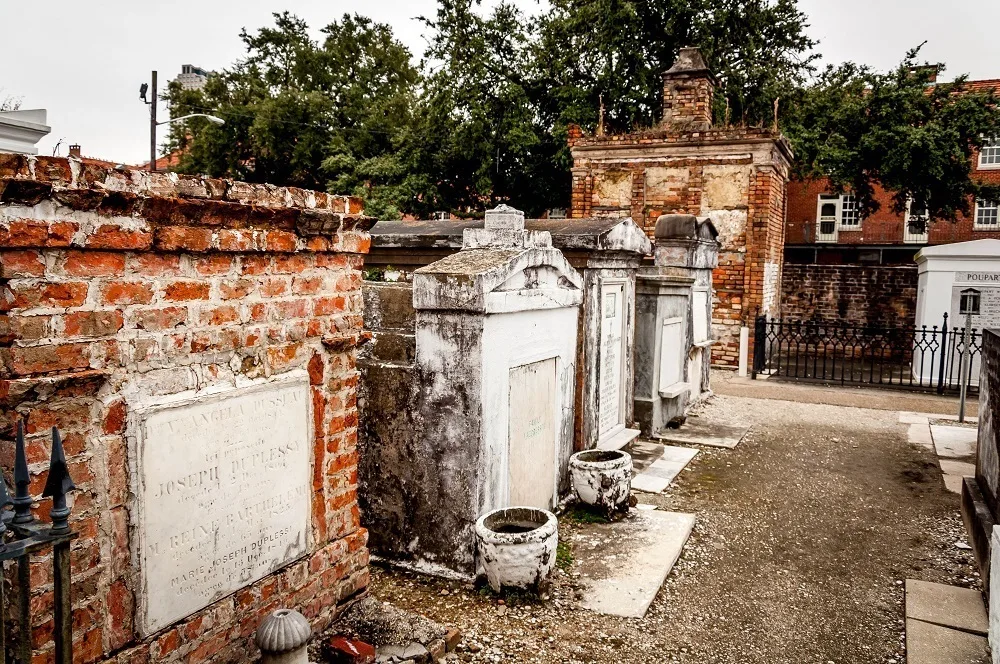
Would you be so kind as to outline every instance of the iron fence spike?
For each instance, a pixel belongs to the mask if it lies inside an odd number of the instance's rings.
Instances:
[[[23,420],[19,419],[17,425],[14,472],[14,481],[15,495],[13,502],[15,515],[13,522],[19,524],[31,523],[34,519],[31,511],[32,499],[29,491],[30,479],[27,462],[24,435],[24,425]]]
[[[69,491],[76,488],[69,473],[61,438],[56,427],[53,427],[51,456],[47,480],[43,492],[43,497],[52,497],[52,507],[50,513],[52,524],[52,532],[56,534],[64,533],[69,531],[68,520],[70,509],[67,505],[66,496]]]

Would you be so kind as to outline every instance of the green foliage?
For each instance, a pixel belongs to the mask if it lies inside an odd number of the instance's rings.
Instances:
[[[1000,199],[1000,189],[972,180],[972,156],[987,136],[1000,136],[1000,114],[994,94],[965,90],[965,79],[928,88],[914,49],[895,70],[884,74],[850,63],[828,68],[813,80],[814,44],[805,34],[805,18],[793,0],[552,0],[550,8],[534,21],[506,2],[484,14],[477,0],[439,0],[436,15],[423,19],[430,44],[418,69],[388,26],[348,14],[323,29],[320,43],[310,37],[305,22],[288,13],[276,14],[274,25],[241,34],[248,56],[212,77],[202,91],[168,90],[173,115],[208,112],[226,119],[222,127],[197,118],[171,128],[170,147],[184,150],[178,170],[363,195],[368,213],[383,219],[447,209],[469,217],[505,201],[533,215],[568,203],[570,155],[565,140],[570,123],[594,130],[602,101],[608,131],[628,131],[658,123],[662,104],[662,75],[684,45],[698,45],[717,75],[716,118],[751,124],[771,124],[774,100],[781,100],[782,129],[793,143],[799,176],[829,176],[835,187],[855,193],[866,216],[877,210],[876,187],[888,189],[899,212],[911,201],[935,220],[968,211],[970,197]]]
[[[223,117],[226,125],[216,126],[197,118],[172,128],[169,148],[185,150],[178,170],[363,195],[368,213],[383,219],[446,210],[469,216],[506,201],[534,215],[569,202],[569,153],[565,142],[568,123],[596,126],[600,97],[605,101],[609,129],[626,129],[653,124],[660,118],[661,73],[671,64],[680,46],[701,45],[720,78],[719,108],[728,95],[735,117],[755,121],[769,116],[772,99],[810,70],[809,41],[794,0],[555,0],[546,14],[533,21],[506,2],[483,14],[477,0],[439,0],[437,14],[424,20],[429,45],[419,70],[388,27],[361,16],[348,15],[324,28],[322,44],[310,38],[305,22],[288,13],[275,14],[275,25],[241,34],[248,56],[212,77],[202,91],[168,90],[172,116],[205,112]]]
[[[918,49],[913,49],[896,69],[884,74],[850,62],[826,69],[814,83],[802,89],[783,117],[783,130],[792,142],[796,156],[796,168],[800,177],[829,177],[835,188],[853,192],[865,217],[880,207],[875,198],[879,186],[891,193],[895,212],[902,212],[911,200],[914,209],[925,209],[928,219],[952,219],[959,210],[968,214],[970,198],[1000,199],[1000,188],[972,179],[973,155],[981,146],[985,137],[1000,136],[1000,114],[994,94],[967,90],[964,77],[950,83],[927,86],[928,64],[917,65]]]
[[[815,43],[805,35],[806,21],[793,0],[552,0],[552,10],[539,21],[540,38],[534,50],[539,71],[539,86],[544,93],[541,105],[544,115],[557,127],[573,122],[594,129],[602,98],[606,111],[605,123],[610,131],[629,131],[658,123],[662,109],[662,74],[672,65],[681,47],[698,46],[715,73],[718,83],[716,106],[724,109],[728,98],[733,119],[751,123],[771,121],[773,100],[806,79],[816,55],[808,54]]]
[[[600,524],[611,523],[605,511],[601,509],[578,502],[570,505],[566,510],[562,517],[569,521],[579,524]]]
[[[399,216],[398,201],[405,200],[406,178],[412,167],[401,163],[400,147],[408,138],[418,74],[408,50],[395,40],[389,27],[364,17],[346,15],[321,30],[325,37],[320,45],[309,37],[305,22],[287,13],[275,14],[275,25],[251,34],[244,30],[241,36],[249,55],[226,71],[211,76],[203,91],[185,91],[174,85],[168,94],[174,116],[207,111],[227,121],[222,127],[194,118],[187,127],[173,127],[171,147],[185,149],[179,170],[265,182],[366,196],[369,209],[387,217]]]
[[[556,564],[557,568],[567,573],[571,570],[574,560],[572,548],[569,543],[563,540],[559,540],[557,545]]]
[[[477,0],[440,0],[436,17],[423,20],[432,36],[425,58],[426,77],[419,131],[427,153],[424,162],[438,176],[433,197],[439,208],[468,213],[508,201],[532,214],[541,213],[550,202],[550,179],[545,177],[546,168],[556,148],[538,120],[530,90],[529,27],[523,16],[514,6],[502,3],[484,18],[475,11]]]

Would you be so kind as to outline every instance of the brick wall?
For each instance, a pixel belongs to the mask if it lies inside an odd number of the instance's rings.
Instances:
[[[662,126],[653,130],[626,135],[584,136],[577,128],[570,132],[570,144],[574,160],[571,218],[611,216],[630,217],[652,236],[656,220],[661,214],[684,213],[710,217],[720,232],[719,264],[712,277],[716,293],[713,308],[713,363],[734,366],[738,363],[739,327],[751,319],[755,311],[774,312],[780,303],[781,266],[784,260],[785,223],[785,191],[788,165],[784,139],[762,128],[726,127],[695,131]]]
[[[364,590],[368,584],[366,531],[360,527],[357,503],[357,437],[355,345],[362,330],[361,265],[370,242],[358,200],[302,190],[173,175],[102,169],[73,160],[0,154],[0,288],[3,294],[0,393],[3,398],[0,462],[10,471],[14,420],[25,417],[38,518],[48,520],[49,502],[40,498],[51,425],[63,432],[72,477],[77,484],[71,524],[80,534],[72,552],[75,656],[76,662],[247,662],[256,657],[250,638],[264,615],[278,606],[298,608],[320,629],[331,621],[340,603]],[[309,370],[314,423],[313,487],[310,551],[305,557],[142,641],[134,628],[136,577],[130,547],[129,479],[124,425],[130,406],[123,395],[137,389],[153,396],[281,374],[296,369]],[[50,563],[33,565],[32,620],[37,662],[52,661]]]
[[[854,324],[873,324],[884,325],[913,324],[915,317],[917,282],[917,266],[835,265],[798,264],[785,263],[783,273],[781,316],[793,320],[808,320],[813,319],[845,321]]]

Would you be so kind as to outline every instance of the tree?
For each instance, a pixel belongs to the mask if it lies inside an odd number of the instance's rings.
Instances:
[[[204,112],[220,116],[227,122],[220,127],[195,118],[186,127],[173,127],[171,147],[184,149],[179,170],[264,182],[359,194],[369,199],[369,211],[390,217],[399,213],[385,189],[394,189],[406,180],[407,169],[398,164],[396,154],[409,129],[418,74],[408,50],[394,38],[390,28],[364,17],[346,15],[324,28],[322,45],[310,39],[306,23],[288,13],[275,14],[275,26],[240,34],[249,55],[230,69],[211,75],[203,90],[183,90],[174,85],[168,92],[172,116]]]
[[[792,0],[553,0],[551,11],[540,19],[536,53],[541,87],[552,91],[543,104],[551,120],[596,126],[598,109],[603,98],[606,126],[613,131],[628,131],[657,124],[662,110],[662,74],[672,65],[681,47],[699,46],[718,80],[716,106],[723,109],[728,98],[733,118],[747,122],[770,122],[773,99],[805,80],[817,55],[809,53],[816,43],[805,35],[806,19]]]
[[[420,112],[420,136],[426,149],[422,164],[435,180],[434,200],[443,208],[468,212],[508,202],[533,214],[543,211],[551,198],[551,158],[556,150],[539,119],[530,96],[529,26],[522,14],[513,6],[502,2],[486,17],[476,14],[477,0],[440,0],[435,19],[423,19],[431,35],[423,66],[427,72]]]
[[[919,48],[909,52],[899,66],[886,74],[851,63],[828,67],[814,83],[802,89],[787,107],[781,125],[794,146],[797,174],[801,177],[828,177],[835,189],[851,191],[857,199],[862,216],[868,216],[880,208],[875,194],[879,186],[892,196],[894,210],[899,214],[907,208],[925,210],[927,219],[954,219],[957,211],[968,215],[972,198],[1000,199],[1000,187],[975,180],[972,176],[974,154],[988,137],[1000,136],[1000,108],[993,92],[970,90],[963,76],[950,83],[928,85],[928,74],[941,66],[917,63]]]
[[[552,9],[538,20],[538,39],[533,48],[536,77],[532,90],[543,123],[560,148],[552,161],[559,171],[563,204],[568,198],[570,155],[565,145],[566,127],[573,123],[594,130],[602,103],[605,109],[605,127],[612,132],[626,132],[658,124],[662,111],[662,74],[672,65],[681,47],[698,46],[717,77],[716,114],[722,120],[727,103],[733,119],[746,123],[771,123],[774,99],[790,94],[813,71],[814,43],[805,33],[806,19],[793,0],[552,0]]]

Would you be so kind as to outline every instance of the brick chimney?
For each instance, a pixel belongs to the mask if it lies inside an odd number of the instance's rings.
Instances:
[[[672,67],[663,74],[663,125],[702,130],[712,127],[712,103],[715,87],[715,80],[698,48],[691,47],[680,48],[678,56]]]
[[[81,146],[78,144],[73,144],[69,146],[69,156],[79,158],[81,157]]]

